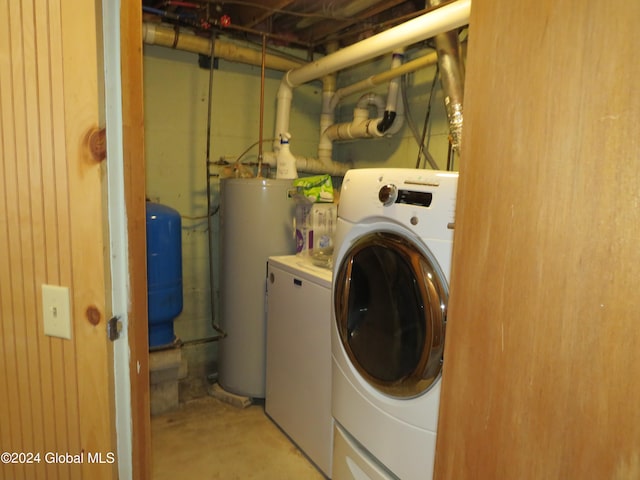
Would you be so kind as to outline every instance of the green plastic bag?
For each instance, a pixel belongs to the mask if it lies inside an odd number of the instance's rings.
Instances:
[[[297,188],[297,193],[305,198],[309,202],[313,203],[320,202],[332,203],[334,199],[334,194],[331,177],[330,175],[326,174],[325,175],[321,175],[298,178],[293,181],[293,186]]]

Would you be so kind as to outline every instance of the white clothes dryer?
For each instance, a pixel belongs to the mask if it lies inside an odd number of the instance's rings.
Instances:
[[[453,228],[458,174],[454,172],[406,169],[355,169],[347,172],[342,185],[336,230],[332,298],[332,412],[341,441],[334,440],[341,448],[334,451],[334,480],[372,478],[364,473],[373,461],[380,464],[375,478],[431,479],[433,472],[446,318],[453,237]]]

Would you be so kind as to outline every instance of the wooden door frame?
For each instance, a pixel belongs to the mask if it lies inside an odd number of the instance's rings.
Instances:
[[[124,185],[127,219],[130,308],[128,314],[128,334],[130,354],[131,410],[132,422],[132,478],[143,480],[151,479],[151,447],[147,300],[146,255],[146,235],[144,127],[142,27],[142,13],[140,1],[125,1],[121,5],[120,16],[121,74],[122,96],[122,118]]]

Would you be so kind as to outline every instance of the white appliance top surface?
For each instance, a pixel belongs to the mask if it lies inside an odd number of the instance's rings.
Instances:
[[[310,256],[290,255],[285,256],[272,256],[268,258],[269,264],[274,266],[278,266],[294,274],[323,286],[331,287],[332,277],[332,270],[314,265]]]

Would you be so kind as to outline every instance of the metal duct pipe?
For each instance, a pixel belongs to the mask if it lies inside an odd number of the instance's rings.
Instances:
[[[451,145],[454,151],[459,152],[462,139],[463,117],[464,73],[464,67],[461,54],[461,49],[457,31],[452,30],[447,32],[436,35],[435,40],[440,73],[444,94],[445,107],[448,119]],[[427,0],[426,7],[433,7],[440,4],[442,0]]]
[[[186,30],[178,30],[171,27],[145,22],[143,26],[143,42],[152,45],[157,45],[209,56],[211,52],[211,39],[197,36]],[[262,52],[249,48],[240,46],[217,38],[214,44],[213,56],[228,60],[256,66],[262,66]],[[286,71],[300,67],[304,62],[299,62],[272,54],[265,54],[265,67],[273,70]]]
[[[329,170],[337,168],[341,168],[340,165],[333,161],[332,156],[333,146],[332,141],[327,138],[324,134],[325,130],[334,122],[334,110],[330,105],[336,90],[337,73],[333,72],[322,77],[322,106],[320,118],[320,125],[318,151],[318,160],[325,165],[329,166]],[[338,50],[339,46],[338,41],[329,41],[326,45],[327,54],[333,54]]]

